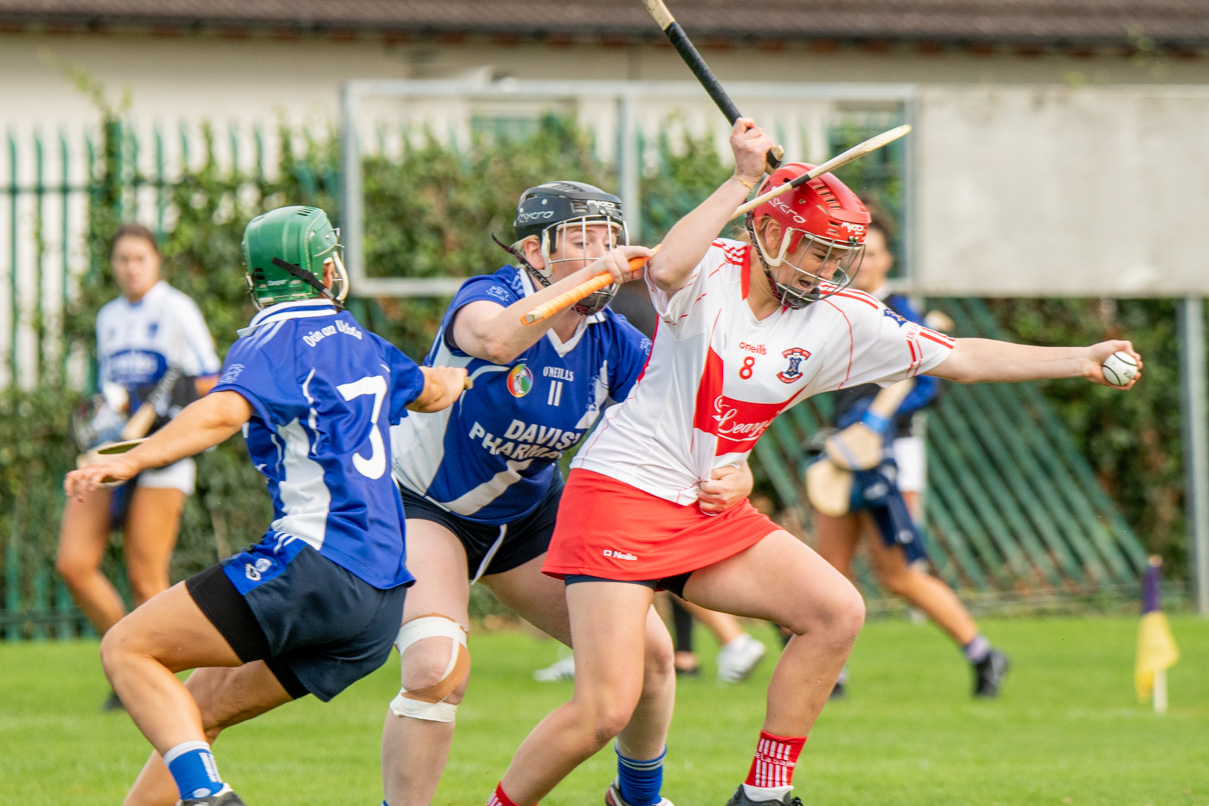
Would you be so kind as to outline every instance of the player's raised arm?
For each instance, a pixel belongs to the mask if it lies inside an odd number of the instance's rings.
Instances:
[[[250,418],[253,412],[252,406],[240,394],[230,391],[219,391],[198,400],[188,406],[175,418],[136,448],[106,461],[87,466],[68,473],[64,487],[68,495],[82,498],[85,493],[96,488],[103,479],[126,480],[149,468],[161,467],[198,453],[219,444],[237,432]]]
[[[1142,360],[1128,341],[1114,340],[1083,347],[1041,347],[987,339],[964,338],[956,340],[954,349],[945,360],[926,374],[961,383],[990,382],[1007,382],[1082,377],[1094,383],[1117,389],[1130,389],[1141,376]],[[1124,384],[1114,384],[1105,378],[1102,363],[1119,350],[1131,355],[1137,363],[1138,372]]]
[[[764,176],[767,154],[775,145],[762,128],[757,127],[752,119],[738,118],[729,139],[735,159],[735,173],[700,205],[674,225],[662,242],[659,253],[647,266],[647,280],[666,293],[674,293],[687,283],[692,271],[701,261],[710,245],[734,215],[735,209]]]

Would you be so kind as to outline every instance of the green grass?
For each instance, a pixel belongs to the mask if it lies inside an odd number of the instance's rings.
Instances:
[[[954,648],[933,628],[896,620],[867,624],[851,661],[850,697],[827,708],[811,735],[796,774],[797,792],[807,804],[872,804],[888,806],[933,804],[1207,806],[1209,790],[1209,621],[1173,616],[1172,625],[1184,658],[1169,674],[1170,712],[1160,717],[1133,698],[1132,669],[1137,623],[1133,618],[984,620],[984,631],[1011,655],[1014,667],[999,701],[972,701],[968,669]],[[97,712],[106,691],[94,642],[0,646],[0,804],[88,806],[119,803],[149,748],[126,716]],[[378,761],[380,728],[387,704],[397,690],[395,659],[328,705],[307,699],[228,732],[216,747],[221,770],[251,806],[305,802],[330,806],[380,804]],[[474,635],[475,671],[468,700],[460,709],[458,737],[436,803],[482,806],[530,726],[569,695],[571,684],[536,684],[529,677],[533,669],[555,660],[558,650],[519,631]],[[765,689],[772,664],[766,661],[751,682],[724,688],[708,677],[681,680],[663,791],[680,806],[721,806],[746,772],[762,715]],[[544,802],[549,806],[598,805],[615,764],[610,749],[591,759]],[[702,637],[704,669],[712,669],[712,640]],[[774,647],[771,628],[756,626],[758,637]]]

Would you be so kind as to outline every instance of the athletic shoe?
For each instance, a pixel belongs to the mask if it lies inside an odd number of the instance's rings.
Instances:
[[[981,661],[973,665],[975,676],[974,689],[973,693],[975,697],[988,698],[996,697],[1006,674],[1010,668],[1010,662],[1007,656],[998,650],[992,648],[987,656]]]
[[[630,806],[621,796],[618,780],[615,779],[608,788],[605,795],[605,802],[606,806]],[[663,796],[655,806],[674,806],[670,800]]]
[[[223,788],[217,793],[200,798],[193,798],[177,801],[178,806],[246,806],[242,800],[228,785],[224,784]]]
[[[111,690],[110,694],[101,706],[101,712],[121,711],[125,710],[124,705],[116,693],[117,692]]]
[[[570,681],[574,679],[574,655],[561,659],[549,666],[533,672],[533,678],[539,682],[549,682]]]
[[[717,656],[718,678],[723,683],[737,683],[746,679],[761,661],[766,652],[765,646],[755,638],[743,632],[740,636],[721,647]]]
[[[753,801],[747,795],[743,785],[740,785],[725,806],[765,806],[768,804],[778,804],[781,806],[802,806],[802,802],[800,798],[794,797],[792,791],[784,796],[784,798],[778,801]]]

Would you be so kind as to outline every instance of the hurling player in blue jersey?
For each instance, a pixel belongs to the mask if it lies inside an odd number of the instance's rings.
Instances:
[[[926,477],[923,437],[911,433],[915,414],[935,400],[939,392],[939,378],[923,375],[913,378],[913,386],[891,419],[883,420],[868,411],[881,388],[874,384],[864,384],[834,392],[835,426],[841,430],[863,422],[886,436],[886,457],[879,466],[856,472],[849,512],[839,515],[815,511],[813,517],[818,553],[848,578],[853,580],[852,562],[863,537],[877,581],[885,592],[899,596],[928,615],[958,645],[973,671],[975,696],[989,698],[997,696],[1010,664],[1006,655],[991,645],[957,595],[944,581],[926,572],[927,554],[916,520],[920,514],[920,497]],[[905,296],[890,292],[886,279],[895,262],[885,227],[875,218],[870,224],[865,243],[865,256],[852,286],[873,296],[904,318],[921,324],[924,319]],[[845,665],[831,696],[843,696],[846,690],[848,669]]]
[[[104,481],[122,480],[205,450],[242,430],[252,462],[266,477],[276,516],[260,543],[151,599],[112,628],[102,641],[101,654],[107,677],[155,751],[125,803],[173,804],[178,795],[184,806],[233,806],[244,803],[219,776],[209,744],[221,729],[310,693],[326,701],[385,662],[401,620],[406,588],[413,580],[405,561],[402,505],[391,477],[388,426],[411,411],[435,411],[453,404],[463,388],[465,369],[419,367],[336,306],[348,288],[334,231],[322,210],[287,206],[259,216],[248,225],[242,244],[249,282],[260,311],[229,351],[217,387],[133,451],[68,474],[67,494],[81,497]],[[173,674],[198,668],[184,685]],[[335,279],[343,282],[338,296],[330,291]]]
[[[606,306],[617,289],[616,283],[553,317],[530,327],[521,323],[523,313],[607,269],[618,284],[637,276],[625,259],[649,254],[649,250],[629,246],[620,198],[581,182],[559,181],[527,189],[520,198],[511,253],[517,263],[467,281],[451,303],[425,363],[467,367],[475,387],[458,404],[438,413],[410,417],[392,429],[395,475],[402,491],[407,519],[409,564],[419,580],[408,596],[398,642],[403,684],[385,719],[382,758],[387,806],[428,806],[433,800],[452,742],[456,710],[466,690],[469,661],[467,646],[469,585],[479,580],[519,615],[566,644],[571,638],[563,583],[541,573],[563,486],[557,460],[586,434],[608,402],[626,398],[645,365],[651,342]],[[661,798],[662,760],[674,693],[672,649],[666,629],[652,609],[646,619],[645,675],[639,708],[617,739],[618,778],[605,794],[610,806],[650,806],[668,802]],[[702,486],[701,509],[718,512],[741,501],[752,488],[749,470],[730,468]]]

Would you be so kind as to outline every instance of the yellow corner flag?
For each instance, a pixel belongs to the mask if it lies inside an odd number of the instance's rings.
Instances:
[[[1135,669],[1135,684],[1139,702],[1145,702],[1153,696],[1156,712],[1166,712],[1165,671],[1179,661],[1179,652],[1165,615],[1161,609],[1159,591],[1161,560],[1156,556],[1152,556],[1144,576],[1141,620],[1139,628],[1137,657]]]

